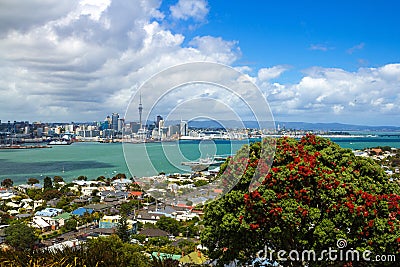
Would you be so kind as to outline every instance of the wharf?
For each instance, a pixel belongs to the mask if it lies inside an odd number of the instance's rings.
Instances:
[[[3,149],[29,149],[46,148],[51,148],[51,146],[45,145],[7,145],[5,146],[0,146],[0,150]]]

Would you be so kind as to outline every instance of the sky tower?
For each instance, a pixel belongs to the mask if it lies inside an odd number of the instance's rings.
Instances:
[[[140,94],[140,100],[138,109],[139,113],[139,118],[140,128],[138,129],[142,129],[142,111],[143,109],[141,99],[141,92]]]

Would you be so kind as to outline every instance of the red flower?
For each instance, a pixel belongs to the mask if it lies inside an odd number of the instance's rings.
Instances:
[[[259,224],[250,224],[250,228],[251,230],[255,230],[259,228]]]

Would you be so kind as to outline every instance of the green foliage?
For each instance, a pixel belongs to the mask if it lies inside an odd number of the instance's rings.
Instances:
[[[131,238],[131,233],[128,227],[127,219],[126,215],[123,214],[120,219],[117,226],[116,233],[120,239],[124,242],[129,242]]]
[[[126,179],[126,175],[123,173],[119,173],[113,177],[112,180],[121,179]]]
[[[24,250],[33,248],[34,245],[38,238],[36,235],[35,230],[24,223],[19,221],[15,221],[15,222],[5,229],[5,235],[6,233],[5,242],[14,248],[18,250]]]
[[[62,196],[56,205],[56,208],[59,208],[65,210],[68,208],[66,207],[70,205],[70,202],[71,200],[64,196]]]
[[[0,213],[0,223],[3,224],[9,224],[13,221],[12,220],[11,216],[7,213]]]
[[[87,177],[86,176],[82,176],[82,175],[78,177],[77,180],[83,181],[87,181]]]
[[[13,185],[13,180],[9,178],[4,179],[1,183],[1,186],[3,186],[7,188],[12,187]]]
[[[42,199],[47,200],[47,201],[53,199],[57,199],[61,197],[62,195],[62,193],[56,189],[48,189],[44,191],[42,195]]]
[[[143,206],[141,202],[139,200],[133,199],[126,203],[122,203],[120,208],[120,212],[124,214],[129,214],[133,212],[135,210],[137,210]]]
[[[200,187],[208,184],[210,182],[203,180],[199,180],[195,182],[194,183],[195,188],[196,187]]]
[[[148,267],[153,265],[149,258],[141,253],[141,247],[135,245],[124,243],[116,235],[106,238],[101,238],[90,240],[81,247],[65,247],[61,249],[45,250],[38,249],[27,251],[6,251],[0,250],[0,261],[3,266],[24,267],[29,266],[52,267],[81,267],[85,266],[110,267],[130,266],[135,267]]]
[[[180,232],[182,232],[182,228],[180,223],[176,220],[172,218],[164,216],[163,216],[156,222],[156,226],[160,229],[165,231],[176,236],[179,235]]]
[[[106,177],[104,176],[100,176],[96,178],[96,181],[101,181],[105,182],[106,181]]]
[[[27,182],[28,185],[32,185],[40,183],[39,182],[39,180],[35,178],[29,178]]]
[[[52,179],[50,177],[46,176],[44,179],[44,187],[43,185],[44,190],[49,190],[53,188]]]
[[[400,232],[400,189],[398,183],[391,183],[380,167],[370,159],[354,156],[351,150],[341,148],[329,140],[311,135],[307,135],[300,140],[281,138],[277,140],[277,148],[273,164],[269,172],[264,174],[261,186],[250,194],[247,189],[257,166],[262,166],[269,154],[258,155],[255,144],[250,146],[249,157],[241,150],[237,154],[246,156],[242,160],[240,155],[232,160],[239,162],[250,162],[247,167],[241,179],[234,189],[221,198],[206,207],[204,222],[205,228],[201,238],[203,244],[209,248],[209,255],[221,264],[236,259],[245,262],[266,246],[277,251],[282,250],[289,251],[294,250],[301,251],[314,249],[317,253],[329,248],[337,248],[336,243],[338,239],[345,239],[350,247],[360,251],[371,250],[373,255],[399,254]],[[313,262],[312,266],[328,266],[331,262]]]
[[[68,220],[67,220],[64,225],[64,228],[69,231],[75,230],[77,226],[77,220],[73,218],[72,218]]]
[[[54,176],[53,181],[55,183],[57,183],[64,182],[63,178],[60,176]]]
[[[43,193],[42,190],[38,189],[27,189],[26,193],[31,199],[36,200],[41,200],[42,198]]]
[[[162,237],[152,237],[148,238],[148,244],[155,246],[161,247],[167,245],[171,243],[171,241],[166,237],[160,236]]]

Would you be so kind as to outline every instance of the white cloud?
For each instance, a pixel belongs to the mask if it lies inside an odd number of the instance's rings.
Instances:
[[[261,81],[265,81],[273,79],[279,77],[282,73],[288,69],[287,67],[279,65],[280,66],[274,66],[270,68],[263,68],[259,69],[258,74],[258,79]]]
[[[364,48],[365,44],[366,43],[360,43],[348,49],[347,52],[348,54],[352,54],[356,51],[361,50]]]
[[[325,52],[329,50],[333,50],[335,48],[325,45],[327,44],[311,44],[309,48],[310,50],[321,51]]]
[[[24,120],[63,121],[97,120],[114,111],[123,113],[131,95],[143,81],[164,68],[186,62],[207,60],[230,64],[241,54],[236,42],[224,40],[218,37],[199,36],[190,41],[189,47],[182,44],[186,36],[179,33],[174,33],[165,25],[159,21],[165,16],[159,9],[161,2],[157,0],[116,1],[106,0],[101,1],[89,0],[60,2],[28,0],[23,2],[15,1],[2,1],[0,11],[0,30],[4,34],[0,36],[0,107],[2,120]],[[204,17],[208,11],[206,3],[203,7],[200,2],[193,6],[191,12],[183,2],[175,7],[183,7],[181,11],[182,16],[191,16],[196,19]]]
[[[232,63],[241,55],[240,50],[237,46],[237,42],[233,41],[225,41],[221,37],[203,36],[197,36],[190,41],[189,45],[196,49],[204,56],[203,60],[209,60],[214,58],[218,58],[223,62],[221,63],[230,64]]]
[[[2,0],[0,3],[0,37],[12,30],[26,31],[45,24],[50,21],[59,19],[78,7],[78,0],[61,1],[45,0]]]
[[[361,68],[355,72],[348,72],[342,69],[317,67],[306,70],[305,75],[298,83],[292,84],[263,84],[262,88],[266,93],[273,112],[279,116],[283,116],[296,114],[297,120],[299,118],[309,121],[327,120],[369,124],[373,125],[385,123],[392,124],[396,124],[399,118],[400,104],[400,88],[399,84],[400,64],[389,64],[378,68]],[[381,116],[380,121],[375,121],[375,118]]]
[[[177,4],[173,6],[170,7],[170,9],[172,17],[176,19],[187,20],[191,18],[195,20],[196,21],[203,21],[208,13],[209,9],[207,3],[207,1],[203,0],[179,0]]]

